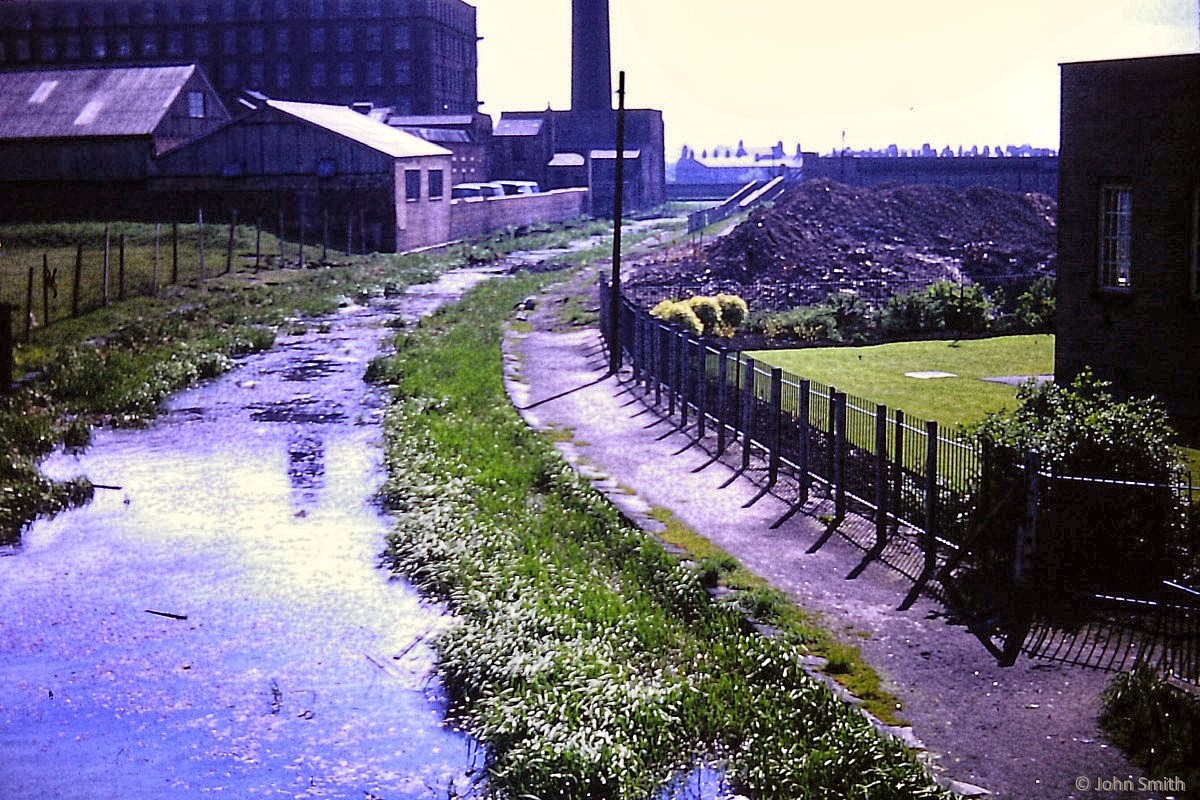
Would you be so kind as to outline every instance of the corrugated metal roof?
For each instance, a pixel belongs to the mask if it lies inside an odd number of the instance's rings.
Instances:
[[[330,105],[274,100],[270,100],[266,102],[272,108],[340,135],[395,158],[452,155],[450,151],[404,131],[376,121],[345,106]]]
[[[131,136],[152,134],[183,87],[197,69],[194,65],[183,66],[53,70],[37,70],[0,73],[0,139],[55,138],[91,136]]]
[[[509,119],[501,118],[494,131],[494,136],[536,136],[540,134],[545,120],[539,118],[515,119]]]
[[[594,160],[615,160],[617,157],[617,150],[592,150],[589,157]],[[641,150],[624,150],[624,157],[627,159],[636,159],[640,158]]]

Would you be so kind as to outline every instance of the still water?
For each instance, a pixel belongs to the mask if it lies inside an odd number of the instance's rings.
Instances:
[[[33,525],[18,548],[0,551],[0,796],[6,800],[232,797],[345,798],[447,798],[467,793],[482,759],[470,738],[447,727],[430,641],[450,620],[379,566],[388,525],[371,500],[383,480],[380,444],[384,398],[360,379],[389,336],[382,323],[397,316],[413,320],[495,273],[487,269],[456,272],[400,298],[368,307],[349,306],[300,335],[282,336],[273,351],[248,358],[231,374],[172,398],[165,415],[144,431],[100,431],[86,454],[52,456],[47,471],[62,478],[78,474],[120,489],[100,490],[91,505]]]

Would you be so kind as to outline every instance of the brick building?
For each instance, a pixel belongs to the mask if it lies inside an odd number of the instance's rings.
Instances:
[[[394,108],[397,114],[474,114],[478,110],[476,9],[459,0],[105,0],[0,0],[0,70],[72,65],[103,66],[196,63],[202,65],[230,108],[244,88],[303,101],[342,104],[363,101]]]
[[[1159,396],[1185,426],[1200,434],[1200,373],[1195,360],[1200,337],[1200,140],[1196,126],[1200,116],[1200,53],[1124,60],[1063,64],[1062,69],[1057,336],[1056,371],[1059,382],[1069,380],[1087,365],[1126,394]]]

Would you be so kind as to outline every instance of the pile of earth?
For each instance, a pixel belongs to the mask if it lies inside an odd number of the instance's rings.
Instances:
[[[852,292],[876,304],[895,294],[917,290],[939,280],[980,284],[990,289],[1022,287],[1040,275],[1054,275],[1057,205],[1051,197],[976,187],[963,191],[941,186],[886,184],[870,188],[853,188],[819,178],[787,190],[774,205],[753,211],[746,221],[702,251],[681,258],[668,256],[640,264],[631,283],[652,294],[657,287],[704,294],[728,291],[739,293],[756,309],[778,309],[823,302],[832,292]]]

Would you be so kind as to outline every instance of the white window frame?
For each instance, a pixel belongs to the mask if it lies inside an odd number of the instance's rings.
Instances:
[[[1097,257],[1098,261],[1097,280],[1100,290],[1125,291],[1132,289],[1132,248],[1133,186],[1127,182],[1104,183],[1100,189],[1100,197]]]

